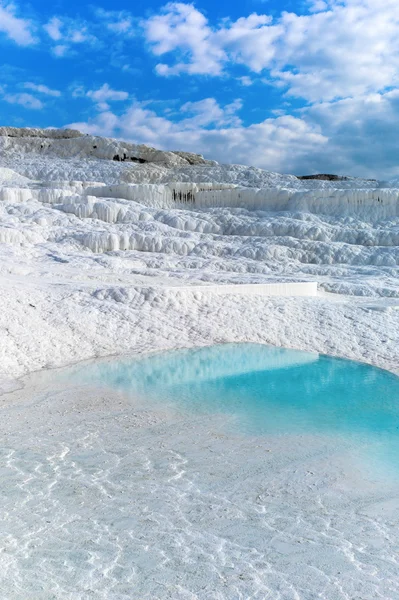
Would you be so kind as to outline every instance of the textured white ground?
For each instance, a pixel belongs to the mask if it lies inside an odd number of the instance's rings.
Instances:
[[[337,182],[306,181],[237,165],[219,165],[188,154],[192,165],[180,156],[89,136],[60,138],[46,137],[0,137],[0,280],[0,377],[3,382],[41,368],[53,367],[96,356],[229,341],[258,341],[363,360],[397,371],[399,367],[399,190],[375,182],[356,180]],[[240,293],[220,296],[209,289],[199,293],[197,285],[229,283],[266,283],[276,281],[317,281],[321,295],[316,298],[269,298],[261,295],[248,298]],[[129,156],[154,160],[145,164],[129,161]],[[128,157],[124,163],[109,159],[115,154]]]
[[[399,373],[399,190],[392,185],[360,180],[336,182],[300,181],[296,178],[235,165],[218,165],[193,156],[155,152],[89,136],[65,139],[0,136],[0,384],[4,392],[18,387],[17,376],[100,356],[236,341],[255,341],[362,360]],[[382,501],[395,508],[380,524],[373,511],[375,490],[367,505],[356,497],[353,474],[339,464],[320,457],[316,486],[302,478],[311,469],[307,447],[294,440],[280,461],[264,464],[264,453],[240,440],[241,463],[228,460],[237,454],[237,440],[228,438],[223,451],[218,437],[214,447],[206,423],[157,425],[160,415],[125,415],[112,422],[107,398],[82,419],[73,396],[51,416],[51,403],[2,412],[6,488],[20,490],[14,498],[6,492],[2,503],[9,548],[2,553],[3,597],[9,599],[38,598],[130,598],[133,581],[139,598],[266,598],[301,599],[398,598],[397,536],[390,527],[397,523],[396,502],[381,491]],[[126,522],[117,523],[117,536],[110,541],[111,521],[119,502],[115,491],[128,477],[133,463],[137,505],[142,507],[145,494],[152,493],[148,516],[139,517],[138,542],[129,546]],[[318,281],[320,293],[315,297],[274,297],[244,292],[214,293],[214,285],[282,282]],[[54,515],[61,498],[73,497],[72,487],[84,485],[85,468],[90,472],[88,493],[80,507],[73,502],[46,528],[46,514]],[[228,539],[205,522],[211,502],[221,519],[236,515],[243,527],[232,526]],[[227,454],[199,489],[194,480],[199,461],[211,462],[212,452]],[[82,531],[83,516],[91,493],[103,512],[103,520]],[[268,481],[258,500],[238,485],[246,473],[260,487],[260,477]],[[123,455],[132,438],[132,426],[137,427],[137,457],[123,465]],[[261,551],[252,548],[247,538],[259,527],[265,527],[265,544]],[[293,571],[302,553],[291,550],[298,542],[312,549],[303,559],[308,567]],[[159,544],[159,557],[149,564],[145,552],[149,544]],[[205,440],[202,454],[191,446],[193,431]],[[181,563],[193,565],[178,582],[172,578]],[[93,565],[78,580],[71,575],[78,564]],[[223,485],[238,495],[236,503],[217,486],[223,470]],[[66,568],[54,556],[62,546],[68,557]],[[152,522],[153,539],[145,540],[145,518]],[[315,440],[315,455],[322,457],[324,440]],[[78,550],[75,542],[82,537],[93,544]],[[94,462],[83,465],[85,443]],[[38,582],[38,564],[42,573],[51,573],[47,582]],[[137,565],[137,573],[124,571],[127,561]],[[115,154],[128,156],[125,162],[111,160]],[[97,458],[107,466],[95,472]],[[37,514],[37,527],[26,517]],[[166,554],[171,538],[173,559]],[[72,410],[68,424],[60,418]],[[298,462],[292,462],[293,447],[298,453]],[[137,554],[124,556],[126,547]],[[251,456],[254,470],[247,471]],[[117,586],[125,579],[126,590]]]
[[[182,417],[167,408],[154,407],[145,399],[130,398],[117,391],[76,385],[73,371],[58,378],[57,373],[35,380],[25,393],[13,393],[11,406],[1,409],[0,564],[0,596],[6,600],[89,600],[93,598],[104,600],[242,600],[246,599],[277,600],[396,600],[399,595],[398,535],[399,483],[374,474],[365,477],[362,448],[353,449],[344,441],[311,435],[253,438],[230,433],[224,415]]]

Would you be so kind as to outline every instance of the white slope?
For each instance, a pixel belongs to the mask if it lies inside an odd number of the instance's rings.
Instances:
[[[28,187],[31,182],[30,179],[21,175],[13,170],[9,168],[4,167],[0,167],[0,186],[11,184],[9,185],[15,186],[19,185]]]
[[[281,175],[239,165],[219,165],[194,154],[158,151],[141,146],[70,132],[0,128],[0,377],[4,381],[36,369],[57,366],[100,355],[234,341],[257,341],[362,360],[399,371],[399,190],[363,180],[301,181],[291,175]],[[268,297],[263,287],[249,296],[238,285],[222,295],[215,291],[220,284],[267,284],[318,281],[319,297]]]

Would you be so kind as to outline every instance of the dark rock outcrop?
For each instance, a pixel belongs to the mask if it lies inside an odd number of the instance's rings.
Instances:
[[[313,175],[308,175],[298,176],[296,177],[300,180],[314,180],[335,181],[344,181],[349,179],[349,178],[345,176],[341,176],[333,174],[315,174]]]

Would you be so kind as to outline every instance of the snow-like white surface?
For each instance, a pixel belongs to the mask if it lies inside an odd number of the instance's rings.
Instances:
[[[194,155],[161,152],[116,141],[65,133],[0,129],[0,390],[9,391],[22,385],[15,378],[36,371],[102,356],[230,342],[249,341],[307,350],[304,361],[312,361],[318,352],[370,362],[399,373],[399,188],[368,181],[309,181],[237,165],[217,165]],[[47,370],[26,380],[27,388],[10,395],[13,404],[1,412],[2,462],[1,528],[5,539],[0,559],[2,596],[24,600],[28,589],[31,598],[115,598],[136,597],[229,600],[233,597],[280,598],[284,600],[371,598],[398,597],[397,537],[392,525],[397,519],[397,488],[365,480],[341,443],[319,437],[244,439],[226,433],[217,418],[181,421],[107,390],[74,388],[68,375],[58,382]],[[149,162],[112,160],[112,153],[144,160]],[[243,361],[242,370],[257,368]]]
[[[184,154],[165,153],[98,137],[34,133],[17,137],[14,129],[11,136],[0,136],[0,191],[1,295],[0,328],[1,376],[3,380],[35,370],[107,354],[227,341],[258,341],[355,358],[395,370],[399,368],[399,190],[360,180],[308,181],[237,165],[218,165],[198,157],[199,164],[188,164]],[[262,287],[249,298],[244,287],[228,287],[221,294],[215,291],[220,284],[268,284],[280,282],[286,286],[293,282],[319,282],[318,298],[270,297]],[[156,162],[140,163],[105,159],[115,152],[134,152]]]
[[[348,440],[319,435],[244,436],[231,433],[223,415],[177,416],[170,410],[111,389],[77,385],[73,370],[61,376],[46,374],[45,386],[36,379],[35,388],[13,394],[11,406],[2,408],[0,424],[2,473],[0,525],[2,534],[0,593],[2,597],[15,599],[122,600],[134,598],[161,600],[229,600],[243,598],[302,600],[396,599],[399,594],[397,539],[398,485],[379,474],[364,478],[364,462],[369,458],[370,448],[364,448],[366,458],[355,451]],[[220,372],[207,370],[212,363],[199,361],[195,383],[208,376],[222,377],[229,374],[229,364]],[[174,372],[161,370],[159,377],[175,377],[179,382],[189,375],[181,361]],[[242,368],[256,369],[257,364],[244,358]],[[312,361],[314,354],[298,357]]]

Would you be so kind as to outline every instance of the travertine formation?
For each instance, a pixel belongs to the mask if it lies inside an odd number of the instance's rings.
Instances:
[[[169,152],[67,130],[44,130],[0,128],[0,380],[33,370],[106,354],[205,344],[224,341],[257,341],[364,360],[395,370],[399,362],[399,194],[397,186],[364,180],[304,180],[241,165],[220,165],[189,153]],[[314,282],[318,282],[318,295],[314,294]]]

